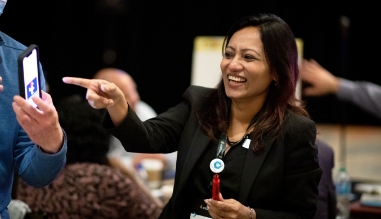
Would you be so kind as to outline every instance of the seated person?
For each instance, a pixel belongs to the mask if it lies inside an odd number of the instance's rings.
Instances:
[[[319,184],[318,183],[319,196],[316,213],[314,219],[336,219],[336,196],[335,187],[332,175],[332,170],[334,167],[334,152],[332,148],[326,143],[321,140],[317,139],[316,143],[318,150],[318,158],[320,167],[322,170],[322,175]]]
[[[21,180],[19,180],[17,191],[17,199],[25,202],[34,213],[40,213],[46,215],[47,218],[122,218],[137,219],[144,218],[152,219],[157,218],[162,210],[162,205],[157,204],[133,179],[124,174],[119,170],[110,166],[107,157],[109,146],[110,136],[99,123],[100,119],[100,112],[92,108],[88,103],[78,96],[73,96],[62,101],[58,106],[59,122],[65,129],[67,134],[68,142],[67,164],[60,174],[51,185],[38,189],[29,186]]]

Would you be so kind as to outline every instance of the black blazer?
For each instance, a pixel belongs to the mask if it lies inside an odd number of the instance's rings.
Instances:
[[[321,170],[318,163],[317,148],[315,144],[316,132],[315,123],[309,119],[288,111],[279,139],[272,141],[264,138],[265,151],[259,155],[255,155],[252,150],[248,150],[243,171],[238,201],[244,205],[254,208],[258,219],[264,218],[268,219],[277,218],[314,218],[318,196],[318,184],[321,174]],[[145,153],[170,153],[178,150],[175,181],[172,197],[164,208],[160,218],[178,218],[177,209],[182,209],[179,205],[181,198],[180,194],[183,190],[193,168],[199,157],[211,141],[199,125],[195,111],[201,104],[205,104],[205,97],[212,89],[195,86],[190,86],[184,93],[182,102],[154,118],[141,122],[133,110],[129,107],[129,112],[123,123],[119,126],[114,128],[108,115],[104,118],[103,124],[113,135],[119,139],[127,151]]]

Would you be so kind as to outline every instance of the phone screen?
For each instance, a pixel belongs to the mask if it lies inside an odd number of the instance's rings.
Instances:
[[[37,106],[32,99],[33,96],[36,96],[41,97],[40,88],[39,74],[38,63],[39,63],[38,58],[38,53],[37,48],[33,48],[29,54],[26,54],[22,61],[23,75],[24,97],[28,103],[29,102],[32,106],[37,107]]]

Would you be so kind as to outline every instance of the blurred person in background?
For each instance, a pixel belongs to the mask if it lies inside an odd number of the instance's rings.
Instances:
[[[322,169],[322,175],[318,185],[319,192],[319,196],[316,213],[314,219],[335,219],[337,214],[336,205],[337,201],[336,196],[335,186],[333,178],[332,171],[334,167],[334,152],[331,146],[325,142],[317,138],[316,143],[318,150],[318,156],[320,168]]]

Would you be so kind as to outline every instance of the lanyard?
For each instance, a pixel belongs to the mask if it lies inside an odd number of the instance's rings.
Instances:
[[[227,135],[224,133],[222,133],[220,137],[218,142],[218,146],[216,156],[216,158],[223,159],[225,150],[226,149],[226,145]]]
[[[222,159],[223,159],[225,150],[226,150],[226,145],[227,135],[223,132],[220,137],[218,142],[218,146],[216,156],[216,158],[211,161],[210,166],[211,171],[215,173],[214,174],[210,183],[210,185],[212,188],[212,198],[215,200],[219,200],[220,187],[220,183],[219,174],[224,168],[224,163]]]
[[[219,137],[217,150],[216,154],[216,158],[215,158],[211,161],[210,166],[211,171],[215,173],[219,173],[223,170],[225,165],[223,159],[225,155],[226,146],[227,140],[227,136],[225,133],[221,133],[220,137]],[[242,139],[236,142],[233,146],[239,143],[243,140],[244,140],[242,147],[248,149],[251,141],[248,137],[248,134],[246,134]]]
[[[213,173],[220,173],[224,168],[224,161],[223,163],[224,154],[226,147],[226,143],[227,135],[224,133],[222,133],[220,137],[218,142],[218,146],[216,156],[210,163],[210,168]]]

